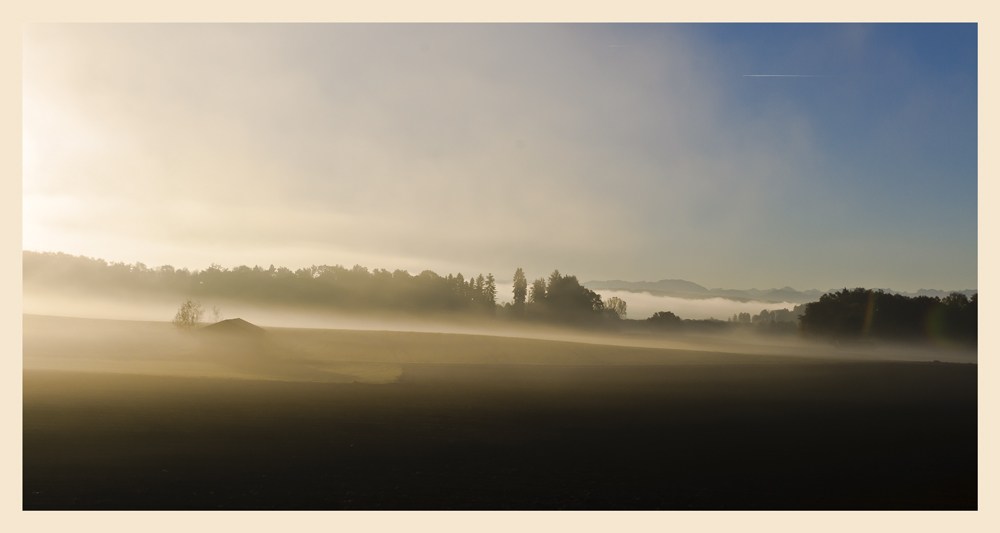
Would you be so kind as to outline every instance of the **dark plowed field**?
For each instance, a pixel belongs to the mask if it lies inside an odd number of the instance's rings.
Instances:
[[[23,509],[977,509],[977,366],[969,364],[919,363],[817,363],[693,366],[560,366],[404,365],[400,382],[383,385],[287,382],[36,371],[24,372]]]

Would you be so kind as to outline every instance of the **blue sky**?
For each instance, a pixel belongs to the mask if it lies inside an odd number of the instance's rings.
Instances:
[[[886,287],[898,290],[975,288],[977,284],[977,27],[969,24],[840,25],[836,24],[386,25],[34,25],[24,35],[24,248],[197,268],[213,263],[305,266],[324,263],[445,272],[493,272],[501,281],[522,266],[532,279],[558,269],[585,279],[685,279],[710,287]]]

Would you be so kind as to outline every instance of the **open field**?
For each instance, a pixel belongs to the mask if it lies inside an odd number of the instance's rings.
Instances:
[[[973,364],[849,361],[690,350],[674,350],[479,336],[423,333],[290,330],[272,329],[262,336],[182,335],[164,324],[25,316],[23,394],[23,505],[25,509],[975,509],[977,505],[977,366]]]

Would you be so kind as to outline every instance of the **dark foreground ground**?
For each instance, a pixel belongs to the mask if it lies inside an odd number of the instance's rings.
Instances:
[[[939,363],[834,364],[625,367],[405,365],[400,383],[385,385],[299,383],[29,371],[23,375],[23,509],[977,509],[977,366]]]

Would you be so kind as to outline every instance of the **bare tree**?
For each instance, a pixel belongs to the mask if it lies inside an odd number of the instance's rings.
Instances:
[[[183,328],[193,328],[199,324],[204,313],[199,302],[187,299],[182,305],[174,317],[173,322],[176,326]]]
[[[605,312],[614,317],[620,319],[625,319],[627,316],[627,305],[625,301],[617,297],[610,297],[604,304],[604,308]]]
[[[212,322],[215,323],[219,322],[223,320],[223,316],[220,310],[215,306],[213,306],[212,309]]]

